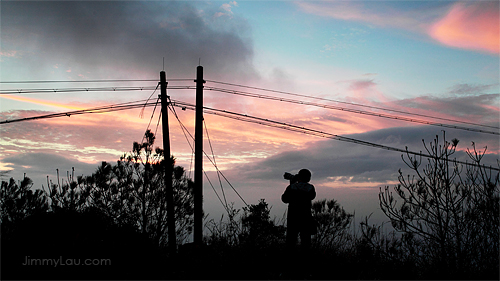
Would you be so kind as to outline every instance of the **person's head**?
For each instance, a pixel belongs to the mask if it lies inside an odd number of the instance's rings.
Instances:
[[[298,181],[301,182],[306,182],[306,183],[310,181],[311,177],[311,172],[307,169],[301,169],[298,173]]]

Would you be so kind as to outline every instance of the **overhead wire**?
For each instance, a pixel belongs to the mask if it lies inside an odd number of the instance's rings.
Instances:
[[[422,153],[423,152],[414,152],[407,149],[409,148],[402,149],[370,142],[342,136],[317,130],[298,126],[286,123],[258,117],[233,112],[225,110],[216,109],[207,107],[203,107],[205,113],[230,118],[236,120],[283,129],[331,139],[357,144],[367,146],[393,151],[410,154],[417,156],[428,158],[435,158],[434,156]],[[171,105],[193,110],[195,110],[195,105],[179,101],[173,101]],[[479,166],[475,164],[457,160],[449,160],[461,164],[473,166]],[[500,171],[499,168],[480,166],[490,169]]]
[[[205,112],[209,114],[213,114],[222,116],[237,120],[264,125],[307,134],[353,143],[394,151],[406,153],[429,158],[435,158],[431,156],[424,154],[401,149],[346,137],[324,132],[318,130],[310,129],[268,119],[246,115],[229,111],[211,108],[207,107],[203,107]],[[102,113],[129,109],[155,105],[157,103],[137,103],[129,102],[127,103],[117,104],[101,107],[81,110],[36,116],[24,118],[0,121],[1,124],[51,118],[75,115],[91,113]],[[171,104],[186,109],[195,110],[195,105],[179,101],[172,100]],[[477,165],[465,162],[454,160],[455,162],[467,165],[477,166]],[[489,169],[500,171],[498,168],[489,167]],[[228,181],[223,174],[222,175],[234,190],[237,192]],[[208,159],[214,164],[208,155],[204,152]]]
[[[330,105],[298,100],[266,95],[245,92],[241,91],[205,86],[204,89],[207,90],[220,92],[237,95],[265,99],[283,102],[312,106],[335,110],[390,119],[436,126],[482,133],[500,135],[500,132],[484,130],[456,125],[440,123],[418,119],[411,118],[403,116],[398,116],[362,110]],[[124,91],[139,91],[157,89],[149,86],[143,86],[141,87],[111,87],[89,88],[74,88],[52,89],[18,89],[4,90],[0,91],[0,95],[24,94],[45,93],[59,93],[82,92],[105,91],[111,92]],[[411,115],[435,119],[476,126],[496,129],[500,129],[499,127],[457,120],[407,112],[384,108],[345,102],[316,97],[260,88],[208,80],[214,83],[218,83],[249,88],[278,93],[321,100],[367,107],[382,110],[386,110]],[[180,90],[195,89],[195,86],[168,86],[167,89]]]
[[[173,106],[169,106],[169,109],[173,114],[176,118],[180,126],[188,144],[190,147],[192,152],[192,156],[194,153],[194,148],[189,141],[187,135],[188,134],[194,139],[182,122],[178,116]],[[224,194],[224,203],[222,200],[219,195],[214,186],[210,180],[205,170],[203,168],[203,172],[213,190],[220,202],[228,213],[229,215],[229,208],[226,199]],[[211,161],[210,157],[205,153],[206,157]],[[217,171],[219,171],[217,167],[212,161]],[[221,184],[221,188],[223,191],[222,186],[222,182]],[[220,176],[219,179],[220,181]]]
[[[287,95],[305,98],[334,102],[342,104],[364,107],[381,110],[399,113],[404,114],[435,119],[452,122],[465,124],[486,127],[500,129],[500,127],[481,124],[465,121],[463,121],[441,117],[409,112],[388,108],[368,105],[331,99],[314,96],[294,93],[283,91],[262,88],[231,83],[217,81],[211,80],[205,80],[208,82],[226,85],[239,87],[270,92]]]
[[[64,93],[87,92],[109,92],[132,91],[138,91],[153,90],[157,87],[153,86],[130,86],[128,87],[98,87],[76,88],[56,88],[26,89],[16,89],[0,90],[0,95],[28,94],[36,94],[59,93]],[[168,86],[167,89],[173,89],[177,90],[188,89],[195,89],[195,86]]]
[[[44,115],[18,119],[0,121],[1,124],[48,118],[67,116],[89,113],[101,113],[135,108],[139,106],[149,106],[154,105],[147,102],[144,104],[135,104],[129,103],[119,104],[97,108],[67,112]],[[313,105],[313,104],[306,102],[280,98],[276,97],[253,94],[239,91],[209,87],[205,87],[206,89],[213,90],[222,91],[230,93],[255,97],[261,97],[274,100],[284,101],[309,105]],[[314,131],[309,130],[308,133],[342,140],[346,140],[346,138],[339,136],[318,131]],[[209,110],[211,114],[228,114],[228,111],[211,109],[205,107],[205,110]],[[306,128],[286,127],[290,129],[302,131]],[[394,148],[376,145],[378,147],[390,150],[394,150]],[[363,144],[362,141],[356,140],[347,140],[351,142]],[[260,122],[270,122],[268,119],[260,118]],[[183,86],[182,89],[188,89],[193,88],[190,86]],[[380,116],[380,114],[377,114],[368,112],[369,115]],[[238,120],[243,118],[243,116],[249,116],[240,114]],[[400,149],[396,149],[396,151],[407,152]],[[235,114],[229,117],[235,119]],[[271,122],[275,127],[277,122]],[[500,134],[496,132],[487,132],[494,134]],[[327,105],[316,105],[318,106],[327,107]],[[283,122],[280,126],[286,126]],[[442,126],[447,124],[438,124]],[[452,128],[457,128],[456,126],[452,126]],[[468,130],[473,130],[469,128],[465,128]],[[236,85],[234,84],[225,83],[231,85]],[[348,109],[340,109],[344,110],[348,111]],[[256,121],[252,118],[252,122]],[[366,144],[369,145],[375,146],[372,144]],[[254,88],[259,89],[261,88],[251,87]],[[113,88],[117,90],[117,87]],[[140,88],[144,90],[144,87]],[[246,119],[241,121],[247,121]],[[410,120],[413,122],[416,120]]]
[[[222,200],[216,190],[214,186],[210,180],[210,179],[207,174],[205,170],[203,168],[203,172],[207,180],[212,188],[212,189],[216,195],[216,196],[228,214],[230,213],[229,208],[227,205],[227,201],[225,204]]]
[[[443,127],[463,130],[476,132],[481,133],[500,135],[500,132],[497,132],[465,127],[461,126],[433,122],[401,116],[389,115],[390,114],[379,113],[361,110],[329,105],[305,101],[291,99],[252,93],[245,92],[227,89],[216,88],[212,87],[206,87],[203,89],[214,91],[222,92],[230,94],[265,99],[296,104],[313,106],[327,109],[338,110],[346,112],[361,114],[366,115],[391,119],[410,122]],[[492,127],[485,125],[481,125],[487,127]]]
[[[186,141],[190,147],[192,152],[191,155],[189,171],[193,170],[192,169],[193,158],[194,152],[194,147],[193,149],[194,144],[194,140],[193,138],[193,143],[192,145],[188,138],[186,132],[189,133],[189,131],[188,130],[180,120],[180,119],[177,114],[174,107],[170,105],[172,104],[171,103],[169,100],[169,105],[168,109],[173,113],[177,120],[181,129],[186,140]],[[170,96],[169,99],[170,100]]]
[[[95,80],[44,80],[22,81],[0,81],[0,84],[32,84],[53,83],[89,83],[112,82],[156,82],[159,80],[157,79],[99,79]],[[180,78],[174,79],[176,78],[172,79],[168,79],[167,82],[172,81],[191,81],[194,79],[190,78]]]
[[[155,89],[152,93],[148,98],[146,102],[148,102],[157,90],[160,84],[161,83],[158,83]],[[144,107],[141,111],[140,115],[141,119],[144,111]],[[156,104],[155,107],[154,109],[156,109]],[[158,104],[158,100],[157,98],[157,102]],[[153,109],[153,113],[154,115],[154,111]]]
[[[205,156],[212,164],[224,179],[237,195],[243,202],[247,207],[248,205],[241,195],[238,192],[230,182],[215,164],[205,151],[203,149],[203,152]],[[181,126],[185,128],[187,133],[191,138],[191,139],[195,140],[194,136],[187,130],[178,116],[175,112],[175,108],[172,112],[174,113],[174,115],[180,124],[182,124]],[[170,104],[172,108],[177,105],[175,104],[176,102],[172,100],[172,101]],[[182,107],[181,105],[180,107],[184,109],[183,105]],[[192,147],[191,148],[194,150]]]
[[[9,119],[0,121],[0,125],[3,124],[43,119],[47,119],[59,117],[69,117],[73,115],[77,115],[93,113],[105,113],[130,109],[139,108],[146,106],[153,106],[157,103],[150,102],[146,102],[142,101],[138,101],[116,104],[109,105],[105,106],[79,110],[73,111],[63,112],[41,115],[22,118],[16,119]]]
[[[229,213],[229,211],[226,199],[224,194],[224,198],[225,204],[222,201],[220,197],[205,171],[203,170],[204,174],[219,200],[228,213]],[[154,116],[155,110],[160,99],[159,97],[158,97],[154,108],[149,121],[146,131],[148,130],[152,120]],[[188,140],[184,130],[185,127],[183,125],[175,112],[175,109],[172,107],[174,115],[176,115],[178,121],[186,138],[186,140]],[[159,126],[160,121],[162,112],[160,111],[154,135],[156,136],[157,134],[157,130]],[[194,149],[188,141],[189,146],[190,146],[193,153],[194,153]],[[154,93],[154,91],[147,100],[146,103],[147,103]],[[144,140],[145,136],[142,137],[141,144]],[[222,187],[222,182],[221,184],[221,189]],[[219,176],[219,180],[220,182],[220,178]]]
[[[219,172],[219,169],[218,169],[216,160],[212,145],[207,127],[206,122],[206,120],[203,120],[203,125],[204,123],[205,130],[209,144],[211,151],[213,160],[217,171],[218,171],[217,174],[220,185],[224,200],[224,201],[227,206],[227,202],[226,197],[224,192],[222,183]]]

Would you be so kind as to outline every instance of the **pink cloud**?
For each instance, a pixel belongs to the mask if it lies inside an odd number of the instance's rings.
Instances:
[[[373,25],[383,27],[393,27],[416,31],[421,31],[425,25],[428,18],[433,16],[433,13],[416,11],[412,12],[404,12],[391,8],[390,5],[380,4],[372,5],[374,3],[341,1],[337,2],[296,2],[300,9],[308,13],[343,20],[364,22]]]
[[[460,48],[484,51],[495,54],[499,54],[500,50],[500,25],[499,2],[486,2],[458,3],[452,6],[451,10],[441,19],[433,24],[428,31],[430,36],[444,45]]]
[[[338,2],[296,2],[302,11],[312,14],[341,20],[363,22],[368,24],[385,28],[396,28],[411,31],[417,33],[424,33],[443,45],[458,48],[481,51],[496,54],[500,54],[500,25],[499,2],[495,1],[460,2],[452,4],[445,10],[445,6],[431,10],[427,9],[416,9],[409,11],[401,11],[387,4],[342,1]]]
[[[11,57],[9,58],[17,57],[19,56],[19,52],[15,50],[3,50],[1,51],[0,52],[0,57]]]

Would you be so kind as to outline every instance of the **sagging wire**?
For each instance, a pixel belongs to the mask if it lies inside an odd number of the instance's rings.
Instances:
[[[188,144],[190,146],[192,153],[191,155],[195,154],[194,153],[194,149],[189,140],[187,136],[186,131],[191,137],[191,135],[187,129],[181,121],[176,112],[174,107],[172,106],[168,106],[169,110],[173,113],[177,120],[180,126]],[[228,213],[229,215],[229,209],[226,201],[225,205],[224,203],[217,192],[214,186],[211,182],[205,170],[203,170],[203,172],[208,181],[217,197],[222,205]]]
[[[218,168],[212,160],[204,150],[203,152],[204,154],[207,158],[212,164],[224,179],[227,183],[233,190],[242,201],[247,207],[249,206],[247,203],[230,182],[225,176]],[[175,111],[175,109],[171,110],[181,126],[181,127],[185,128],[185,130],[194,141],[194,138],[191,133],[187,130],[178,117]],[[178,105],[174,105],[174,103],[170,103],[172,109],[173,107]],[[193,151],[195,151],[194,150],[191,145],[190,145]]]
[[[147,104],[147,103],[151,98],[157,90],[159,85],[160,84],[158,84],[151,95],[147,99],[145,104]],[[142,120],[143,117],[143,112],[144,114],[145,105],[141,110],[139,116]],[[155,105],[155,110],[158,103],[158,99]],[[153,109],[153,113],[154,115],[154,111]],[[148,126],[149,128],[149,125]]]
[[[214,152],[213,149],[208,131],[206,123],[206,121],[204,118],[203,122],[205,129],[207,137],[211,151],[214,163],[214,165],[217,171],[217,174],[221,189],[226,206],[228,205],[225,194],[223,189],[223,185],[220,177],[220,173],[218,168],[217,165]]]

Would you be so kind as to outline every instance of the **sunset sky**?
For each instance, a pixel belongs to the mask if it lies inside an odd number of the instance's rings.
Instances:
[[[11,90],[116,87],[156,87],[156,81],[114,82],[81,82],[86,81],[119,79],[132,80],[157,80],[164,64],[170,86],[193,86],[198,64],[204,66],[205,86],[223,88],[360,110],[400,116],[496,132],[491,134],[432,126],[323,108],[241,96],[206,90],[204,100],[206,106],[278,121],[388,146],[416,151],[424,150],[422,139],[428,144],[445,129],[447,139],[460,139],[456,158],[466,161],[465,151],[474,142],[479,149],[487,148],[486,164],[495,164],[499,158],[500,88],[500,18],[499,1],[125,1],[1,2],[0,76],[2,93]],[[273,216],[281,217],[286,207],[279,199],[287,184],[282,173],[308,168],[312,171],[318,199],[336,199],[345,209],[362,217],[373,212],[376,220],[383,220],[378,209],[378,188],[397,183],[398,168],[408,173],[400,153],[247,123],[218,116],[206,114],[205,119],[217,164],[248,204],[255,204],[263,197],[272,207]],[[0,125],[0,170],[9,172],[8,176],[20,180],[24,173],[34,180],[35,189],[46,185],[47,175],[55,182],[57,169],[64,175],[74,167],[76,175],[90,175],[101,161],[115,162],[122,154],[131,150],[133,141],[141,141],[154,109],[148,106],[142,113],[140,109],[101,114],[88,114]],[[69,92],[0,94],[0,121],[148,99],[154,90],[135,91]],[[178,165],[191,168],[191,150],[174,116],[170,114],[171,146]],[[224,212],[209,183],[204,182],[204,209],[215,218]],[[195,90],[168,90],[173,100],[195,103]],[[194,134],[194,112],[178,108],[177,112],[183,124]],[[383,108],[489,126],[483,127],[380,110],[372,107]],[[223,82],[316,97],[321,100],[223,84],[214,82]],[[238,208],[244,204],[228,186],[223,185],[227,199]],[[220,187],[212,165],[205,159],[204,167],[220,195]],[[63,81],[56,83],[5,83],[15,81]],[[149,127],[155,131],[158,118],[157,109]],[[203,148],[211,155],[207,138]],[[158,91],[151,98],[155,101]]]

